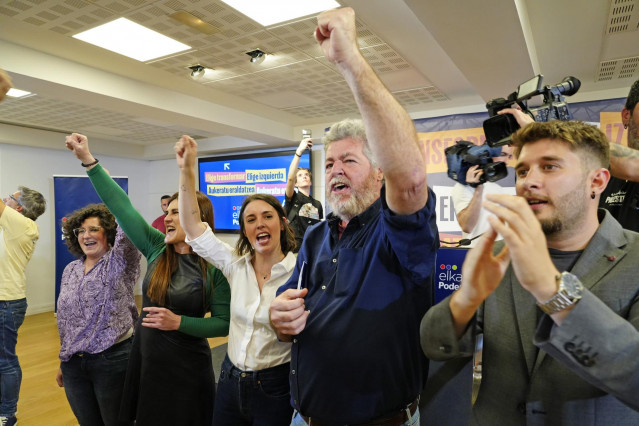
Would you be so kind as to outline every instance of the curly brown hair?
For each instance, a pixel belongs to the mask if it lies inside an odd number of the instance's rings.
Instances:
[[[82,257],[84,254],[78,241],[78,238],[73,234],[73,229],[80,228],[82,224],[87,218],[96,217],[100,221],[100,225],[104,230],[107,237],[107,241],[110,246],[114,244],[117,231],[117,224],[115,218],[104,204],[90,204],[71,213],[62,224],[63,237],[69,251],[77,257]]]
[[[284,227],[280,234],[280,243],[283,254],[286,255],[296,247],[296,242],[293,230],[289,224],[282,206],[278,199],[271,195],[267,194],[254,194],[247,197],[243,202],[240,211],[239,219],[240,231],[240,237],[237,242],[235,247],[236,251],[239,255],[243,255],[247,253],[254,255],[254,250],[245,234],[244,219],[244,212],[249,203],[253,201],[260,200],[265,202],[274,208],[279,218],[280,222]]]

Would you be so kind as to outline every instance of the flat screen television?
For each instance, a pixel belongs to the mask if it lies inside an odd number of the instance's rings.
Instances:
[[[199,189],[211,199],[214,209],[215,231],[219,233],[239,233],[239,216],[241,205],[246,196],[256,193],[267,193],[276,197],[284,205],[286,182],[289,167],[295,153],[295,149],[290,150],[255,153],[240,155],[230,155],[198,158],[198,167]],[[311,169],[311,150],[306,150],[300,159],[299,166]]]

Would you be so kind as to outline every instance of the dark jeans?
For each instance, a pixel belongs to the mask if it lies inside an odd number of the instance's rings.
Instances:
[[[128,361],[132,343],[132,337],[112,346],[104,351],[96,354],[74,354],[68,361],[61,364],[65,393],[74,414],[81,426],[107,425],[130,425],[134,423],[119,421],[120,406]]]
[[[17,334],[19,328],[23,322],[27,307],[26,297],[22,299],[7,301],[0,301],[0,412],[0,416],[11,417],[16,413],[22,375],[21,368],[16,354]]]
[[[214,418],[213,425],[218,426],[239,426],[243,425],[262,426],[280,426],[290,424],[293,410],[290,404],[289,374],[290,368],[289,363],[270,368],[257,371],[241,371],[232,364],[227,355],[222,364],[218,385],[214,409]]]

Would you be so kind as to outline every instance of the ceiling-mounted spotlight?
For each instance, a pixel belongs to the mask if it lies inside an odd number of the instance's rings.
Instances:
[[[204,73],[205,68],[198,64],[196,65],[190,66],[187,68],[191,69],[191,75],[190,73],[191,78],[196,79],[200,78]]]
[[[192,79],[197,80],[209,75],[214,71],[211,69],[206,67],[199,64],[198,64],[187,67],[191,70],[190,76]]]
[[[266,58],[266,53],[259,49],[255,49],[253,50],[245,53],[250,56],[250,62],[254,64],[259,64],[263,62]]]

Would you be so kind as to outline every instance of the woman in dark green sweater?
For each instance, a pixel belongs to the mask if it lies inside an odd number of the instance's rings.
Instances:
[[[171,198],[165,222],[167,232],[166,236],[149,225],[133,207],[127,195],[113,180],[90,153],[87,138],[76,133],[66,137],[66,145],[82,162],[99,196],[115,217],[127,236],[147,259],[147,270],[143,283],[143,311],[137,324],[127,372],[120,417],[125,420],[135,420],[138,426],[163,424],[172,425],[211,425],[215,390],[210,349],[206,337],[227,336],[229,328],[229,313],[230,291],[228,282],[221,272],[193,253],[184,240],[185,234],[179,222],[177,194]],[[202,219],[213,227],[213,212],[211,202],[202,194],[198,198]],[[211,311],[211,317],[204,318],[206,311]]]

